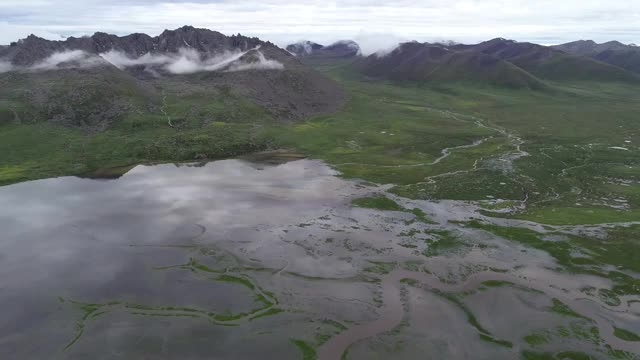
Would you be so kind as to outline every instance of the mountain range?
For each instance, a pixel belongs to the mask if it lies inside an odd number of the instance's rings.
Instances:
[[[362,54],[360,47],[355,41],[349,40],[341,40],[326,46],[310,41],[302,41],[297,43],[291,44],[286,47],[286,50],[297,56],[304,57],[313,56],[311,57],[332,58],[348,58],[358,56]]]
[[[620,67],[588,57],[571,54],[556,48],[529,43],[498,38],[474,45],[426,43],[411,42],[401,44],[391,52],[371,55],[359,61],[361,71],[367,76],[397,80],[414,80],[431,82],[454,81],[465,81],[480,82],[512,87],[537,89],[545,87],[545,80],[557,81],[564,80],[635,81],[640,81],[639,76]]]
[[[639,82],[640,52],[639,47],[613,42],[598,44],[592,41],[580,41],[551,47],[499,38],[475,44],[405,42],[390,51],[376,53],[365,56],[356,42],[346,39],[326,46],[310,41],[303,41],[289,45],[283,49],[270,42],[240,35],[227,36],[212,30],[184,26],[174,30],[167,30],[154,37],[141,33],[119,36],[98,32],[91,36],[55,41],[43,39],[33,35],[0,48],[0,123],[31,123],[43,121],[95,131],[104,130],[120,119],[143,113],[158,113],[164,111],[167,95],[197,97],[204,105],[210,97],[245,99],[276,119],[288,121],[336,111],[346,101],[343,87],[309,66],[324,62],[348,63],[351,70],[373,80],[414,81],[435,84],[450,82],[466,82],[538,90],[547,88],[555,81],[606,81]],[[198,110],[203,124],[229,115]]]
[[[617,41],[612,41],[599,44],[591,40],[581,40],[554,46],[553,48],[572,54],[585,56],[613,65],[617,66],[636,73],[640,73],[640,47],[634,44],[625,45]]]
[[[0,49],[0,122],[32,122],[45,121],[100,130],[108,127],[110,123],[133,112],[159,111],[166,93],[184,94],[198,90],[202,93],[229,93],[249,100],[278,119],[289,120],[334,111],[344,102],[343,89],[334,82],[301,62],[293,55],[269,42],[240,35],[227,36],[215,31],[185,26],[175,30],[167,30],[155,38],[145,34],[133,34],[121,37],[99,32],[90,37],[70,38],[63,41],[50,41],[32,35]]]

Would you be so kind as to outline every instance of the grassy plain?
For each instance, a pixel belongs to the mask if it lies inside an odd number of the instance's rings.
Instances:
[[[640,220],[640,140],[637,115],[640,111],[640,93],[635,85],[610,82],[551,83],[548,89],[539,91],[506,89],[475,84],[402,84],[367,80],[355,74],[348,63],[333,62],[313,64],[319,69],[343,84],[349,91],[351,100],[342,111],[284,127],[269,128],[266,132],[275,143],[298,149],[312,157],[326,160],[348,177],[395,185],[391,192],[404,197],[423,199],[451,199],[481,201],[494,199],[526,201],[526,211],[489,215],[505,216],[558,225],[589,224]]]
[[[391,192],[407,198],[472,200],[485,204],[489,215],[510,217],[557,225],[602,223],[640,220],[640,140],[637,115],[640,111],[640,92],[637,86],[612,82],[551,83],[543,90],[516,90],[470,83],[425,84],[370,81],[359,76],[348,62],[332,61],[312,64],[319,70],[338,81],[346,88],[350,98],[346,106],[336,113],[293,123],[278,122],[262,108],[224,89],[182,89],[170,79],[156,85],[163,90],[162,103],[153,109],[138,109],[134,98],[131,111],[102,132],[88,132],[41,122],[17,124],[9,122],[0,125],[0,184],[61,175],[107,174],[113,177],[135,163],[202,160],[227,157],[269,148],[284,147],[295,149],[311,157],[325,160],[347,177],[394,185]],[[485,201],[494,199],[505,200],[507,204],[526,200],[526,211],[491,213],[496,208]],[[0,111],[8,116],[22,106],[18,98],[8,96],[0,104]]]

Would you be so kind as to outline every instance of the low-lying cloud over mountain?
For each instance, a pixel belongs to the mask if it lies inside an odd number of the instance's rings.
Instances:
[[[122,51],[112,50],[106,53],[100,54],[102,58],[121,69],[129,67],[142,65],[151,67],[158,66],[173,74],[186,74],[207,71],[235,71],[268,69],[273,70],[279,70],[284,69],[284,65],[276,60],[266,59],[259,46],[247,51],[226,51],[210,58],[203,58],[202,54],[193,49],[187,48],[181,48],[178,53],[172,54],[159,54],[155,55],[148,53],[136,58],[131,58]],[[253,61],[243,61],[243,57],[254,54]]]
[[[227,72],[253,70],[284,70],[284,65],[276,60],[266,58],[258,47],[245,51],[236,50],[223,52],[212,57],[206,58],[198,51],[188,48],[180,48],[177,53],[157,54],[147,53],[141,56],[134,58],[119,50],[112,50],[97,55],[81,50],[67,50],[53,53],[44,59],[30,66],[16,66],[7,61],[0,61],[0,73],[11,71],[41,71],[68,68],[85,68],[103,65],[109,63],[122,70],[136,66],[145,66],[151,73],[156,69],[161,69],[172,74],[187,74],[210,71],[222,71]]]
[[[64,51],[56,52],[45,58],[30,66],[20,66],[14,65],[7,61],[2,61],[0,58],[0,73],[12,71],[39,71],[52,70],[66,68],[86,68],[105,64],[101,58],[81,50],[66,50]]]
[[[342,105],[345,99],[344,91],[336,82],[317,72],[286,51],[267,41],[240,35],[227,36],[213,30],[184,26],[174,30],[167,30],[154,37],[141,33],[119,36],[100,32],[88,37],[73,38],[57,41],[46,40],[32,35],[0,48],[0,99],[12,98],[17,104],[11,109],[21,109],[0,114],[8,116],[3,121],[44,121],[96,131],[104,130],[113,123],[133,113],[157,112],[164,100],[164,92],[173,92],[173,98],[182,96],[209,97],[223,96],[249,102],[276,119],[291,120],[334,111]],[[188,114],[189,118],[204,116],[206,121],[214,121],[216,116],[203,115],[209,110],[201,109]]]

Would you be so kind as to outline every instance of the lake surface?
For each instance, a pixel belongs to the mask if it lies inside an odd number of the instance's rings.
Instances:
[[[389,212],[351,207],[351,199],[385,192],[383,188],[338,178],[336,172],[320,161],[301,160],[280,164],[257,163],[244,160],[224,160],[201,165],[174,165],[138,166],[118,180],[97,180],[68,177],[42,180],[0,187],[0,354],[6,359],[302,359],[305,346],[317,352],[320,360],[339,359],[347,350],[349,359],[479,358],[516,359],[523,348],[522,339],[533,332],[568,325],[571,320],[548,311],[554,297],[594,320],[602,339],[617,349],[639,353],[638,345],[612,337],[612,324],[640,332],[637,302],[609,308],[579,290],[586,286],[607,287],[607,279],[555,272],[555,262],[546,254],[449,221],[482,218],[469,203],[396,200],[408,209],[421,208],[432,221],[422,222],[409,212]],[[429,242],[445,231],[463,242],[453,252],[425,255]],[[601,345],[570,338],[571,348],[598,352]],[[483,287],[486,280],[509,281],[509,286]],[[468,313],[473,313],[482,329],[469,324]],[[496,345],[496,341],[510,342],[512,346]]]

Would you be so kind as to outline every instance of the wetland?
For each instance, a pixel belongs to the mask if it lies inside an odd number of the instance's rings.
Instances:
[[[322,161],[286,156],[262,156],[194,164],[138,165],[118,179],[107,180],[67,177],[30,181],[0,188],[0,226],[4,232],[0,254],[1,282],[0,349],[11,358],[134,358],[249,359],[269,354],[269,358],[290,359],[477,358],[638,358],[640,351],[640,288],[636,258],[623,255],[638,246],[624,240],[640,231],[635,222],[580,226],[540,224],[525,220],[485,216],[480,205],[470,201],[409,199],[392,194],[389,186],[342,178],[339,172]]]

